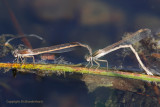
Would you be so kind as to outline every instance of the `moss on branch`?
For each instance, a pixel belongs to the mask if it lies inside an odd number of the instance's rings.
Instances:
[[[97,69],[98,70],[86,68],[80,65],[67,65],[51,64],[25,64],[9,63],[0,63],[0,68],[18,69],[18,71],[23,72],[28,72],[32,73],[33,72],[31,71],[35,71],[33,73],[36,73],[40,72],[45,74],[49,73],[53,73],[58,71],[63,72],[70,72],[74,73],[89,74],[98,75],[109,76],[118,77],[127,78],[143,80],[153,82],[151,81],[160,82],[160,77],[158,76],[153,76],[142,74],[126,72],[111,70],[105,71],[107,70]]]

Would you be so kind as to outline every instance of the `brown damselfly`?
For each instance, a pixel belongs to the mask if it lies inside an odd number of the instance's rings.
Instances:
[[[132,44],[134,44],[134,43],[139,41],[146,37],[151,36],[151,30],[147,29],[140,29],[142,30],[138,30],[137,32],[130,34],[126,37],[119,41],[113,44],[102,49],[100,49],[96,51],[91,55],[93,56],[88,55],[90,56],[86,56],[86,60],[90,63],[87,64],[90,64],[91,62],[91,67],[93,66],[93,62],[94,62],[98,65],[97,69],[100,65],[98,62],[98,61],[105,62],[107,63],[107,68],[108,70],[108,61],[106,60],[102,60],[98,58],[105,56],[103,55],[105,55],[109,53],[117,50],[123,48],[130,48],[134,54],[135,54],[136,58],[141,66],[146,72],[149,75],[153,75],[145,66],[142,62],[138,54],[134,48],[133,48]]]
[[[19,50],[17,49],[13,51],[13,55],[17,58],[17,61],[18,63],[20,58],[23,63],[23,58],[32,57],[33,59],[34,64],[35,62],[35,60],[34,55],[38,55],[46,53],[61,53],[71,51],[73,48],[78,47],[83,47],[87,49],[88,49],[88,50],[90,54],[91,55],[92,55],[92,51],[90,47],[87,45],[77,42],[70,42],[72,43],[68,43],[57,45],[52,46],[48,47],[45,47],[33,49],[27,49]]]

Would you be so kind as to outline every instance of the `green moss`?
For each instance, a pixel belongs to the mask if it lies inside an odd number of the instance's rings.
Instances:
[[[143,80],[148,81],[152,82],[150,81],[160,82],[160,77],[156,76],[150,76],[142,74],[131,73],[118,71],[108,70],[109,71],[103,70],[98,70],[90,69],[83,67],[80,66],[82,65],[65,65],[49,64],[21,64],[13,63],[15,64],[9,63],[0,63],[0,68],[9,68],[24,69],[23,71],[32,70],[41,70],[41,72],[50,71],[52,73],[57,71],[66,72],[74,72],[84,74],[91,74],[98,75],[109,76],[118,77],[127,78]]]

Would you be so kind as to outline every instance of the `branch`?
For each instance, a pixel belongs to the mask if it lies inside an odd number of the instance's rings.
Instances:
[[[127,78],[143,80],[153,82],[153,81],[156,82],[160,82],[160,77],[158,76],[153,76],[142,74],[126,72],[109,70],[108,71],[100,69],[96,70],[95,69],[91,69],[83,67],[80,66],[82,65],[67,65],[51,64],[25,64],[9,63],[0,63],[0,68],[3,68],[16,69],[21,72],[25,72],[34,73],[39,74],[37,73],[43,74],[41,73],[46,74],[50,74],[58,72],[56,71],[65,72],[70,72],[74,73],[89,74],[100,75],[109,76],[118,77]]]

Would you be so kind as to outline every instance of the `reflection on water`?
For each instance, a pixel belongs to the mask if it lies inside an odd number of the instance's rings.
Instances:
[[[92,106],[101,107],[105,106],[110,107],[132,107],[141,106],[148,107],[152,106],[157,107],[160,103],[160,94],[159,83],[152,83],[145,81],[138,80],[128,79],[113,77],[101,76],[81,74],[70,74],[62,75],[58,76],[55,74],[51,76],[41,77],[31,74],[22,74],[18,73],[14,79],[11,72],[7,72],[9,73],[1,74],[0,83],[0,101],[1,101],[0,105],[4,107],[13,106],[19,107],[24,106],[39,107],[52,107],[54,104],[54,107],[94,107]]]
[[[91,107],[91,103],[90,98],[88,93],[87,95],[87,88],[86,88],[84,83],[81,81],[77,79],[65,77],[63,75],[61,76],[53,75],[55,76],[47,77],[39,77],[35,75],[31,74],[17,74],[15,79],[12,75],[11,72],[9,73],[1,74],[1,82],[0,84],[1,88],[0,97],[1,103],[0,105],[5,107],[10,106],[16,106],[21,107],[22,105],[25,106],[29,105],[33,107],[52,107],[53,105],[56,107],[71,107],[71,105],[75,106],[86,107],[90,106]],[[31,104],[22,103],[18,104],[7,103],[6,101],[21,101],[21,100],[43,101],[43,103],[36,103],[34,102]]]
[[[135,80],[131,79],[118,78],[112,77],[107,77],[88,75],[84,76],[83,78],[86,83],[87,86],[91,92],[91,95],[95,97],[95,102],[97,105],[104,105],[108,107],[133,107],[140,106],[149,107],[152,105],[154,105],[156,107],[158,107],[159,103],[160,92],[159,87],[157,84],[158,83],[150,83],[146,81]]]

